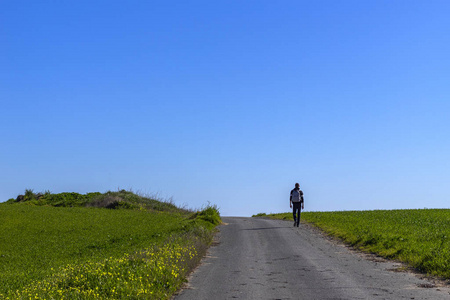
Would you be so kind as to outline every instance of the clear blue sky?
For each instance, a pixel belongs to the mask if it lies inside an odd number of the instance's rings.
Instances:
[[[311,211],[417,208],[448,208],[450,201],[450,1],[296,1],[7,1],[0,1],[0,201],[14,198],[25,190],[80,193],[126,189],[173,198],[176,204],[198,209],[209,202],[219,206],[222,215],[249,216],[258,212],[289,212],[289,192],[298,181],[305,194],[305,209]]]

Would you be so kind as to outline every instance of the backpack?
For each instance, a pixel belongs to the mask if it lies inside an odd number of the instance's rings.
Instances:
[[[301,202],[302,200],[302,194],[303,194],[301,190],[299,190],[293,189],[291,192],[292,202]]]

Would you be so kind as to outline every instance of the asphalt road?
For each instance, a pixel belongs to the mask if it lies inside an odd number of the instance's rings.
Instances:
[[[219,226],[218,243],[210,249],[209,253],[197,270],[192,274],[185,289],[176,296],[175,300],[224,299],[397,299],[450,299],[450,289],[446,287],[432,286],[429,282],[407,272],[396,272],[392,270],[399,267],[398,263],[386,262],[369,259],[362,255],[324,237],[318,231],[301,224],[299,228],[292,226],[293,222],[255,218],[225,218],[221,219],[227,224]]]

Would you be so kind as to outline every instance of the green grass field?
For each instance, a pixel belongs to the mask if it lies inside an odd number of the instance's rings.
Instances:
[[[396,259],[404,262],[421,272],[450,279],[450,209],[423,209],[419,210],[392,210],[358,211],[318,212],[303,212],[301,217],[302,221],[310,223],[320,228],[327,233],[340,239],[346,243],[364,251],[371,252],[390,259]],[[262,214],[255,215],[279,219],[292,220],[292,213],[276,214]]]
[[[0,299],[101,299],[166,299],[180,287],[189,271],[197,264],[211,240],[214,228],[220,221],[217,209],[213,207],[206,207],[203,211],[193,212],[177,208],[172,204],[142,197],[129,192],[122,191],[103,194],[98,193],[87,200],[77,194],[63,195],[55,195],[47,194],[47,200],[42,197],[31,197],[27,200],[13,201],[0,204]],[[51,206],[49,199],[56,199],[57,207]],[[73,202],[69,205],[64,202],[65,197]],[[114,207],[115,209],[98,208],[102,206]],[[109,205],[115,201],[121,205]]]

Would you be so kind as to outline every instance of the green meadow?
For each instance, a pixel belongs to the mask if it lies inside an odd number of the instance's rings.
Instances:
[[[216,207],[209,206],[200,211],[191,211],[178,208],[170,203],[140,196],[130,192],[125,191],[80,195],[75,193],[51,194],[35,194],[28,190],[25,197],[10,200],[0,204],[0,299],[167,299],[180,288],[189,272],[196,266],[211,241],[215,226],[220,223],[219,213]]]
[[[318,227],[328,234],[338,238],[350,245],[361,250],[379,255],[383,257],[402,261],[419,271],[428,274],[450,279],[450,209],[420,209],[416,210],[391,210],[357,211],[315,212],[302,212],[301,218],[302,222],[306,222]],[[261,213],[255,216],[279,219],[292,220],[292,213],[270,214]]]

